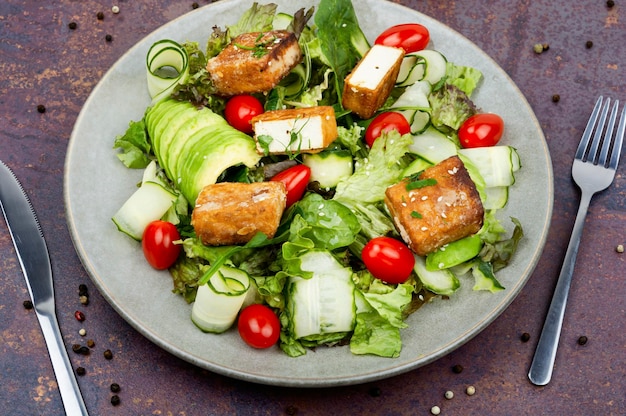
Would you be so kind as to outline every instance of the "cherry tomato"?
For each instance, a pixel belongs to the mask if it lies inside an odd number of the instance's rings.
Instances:
[[[280,172],[270,179],[273,181],[283,182],[285,185],[287,193],[287,198],[286,205],[289,207],[301,199],[305,192],[311,175],[311,170],[307,165],[298,164]]]
[[[365,140],[369,147],[372,147],[375,140],[384,132],[388,132],[393,130],[397,130],[402,135],[410,132],[410,125],[404,116],[397,112],[383,112],[374,118],[366,129],[365,136]]]
[[[458,134],[461,146],[465,148],[485,147],[497,145],[502,136],[504,128],[504,123],[502,118],[496,114],[488,113],[476,114],[470,117],[463,123],[459,129]]]
[[[402,242],[396,239],[389,237],[376,237],[368,242],[362,250],[362,259],[366,266],[373,276],[385,282],[392,284],[401,283],[405,282],[409,278],[415,264],[415,260],[412,251]]]
[[[161,270],[167,269],[175,263],[181,251],[181,246],[173,243],[178,240],[182,238],[181,237],[175,225],[169,222],[157,220],[152,222],[145,228],[142,239],[142,246],[145,257],[149,264],[156,269]]]
[[[430,38],[428,29],[422,25],[414,23],[394,25],[381,33],[375,40],[375,44],[402,48],[407,54],[425,49],[429,42]]]
[[[241,337],[249,346],[256,348],[267,348],[273,346],[278,341],[280,334],[280,322],[277,316],[269,307],[259,304],[254,304],[246,307],[242,310],[238,319],[238,330]]]
[[[253,130],[250,121],[253,117],[264,112],[263,106],[259,100],[253,96],[249,95],[239,95],[233,97],[227,101],[224,112],[225,119],[233,127],[247,134],[251,134]]]

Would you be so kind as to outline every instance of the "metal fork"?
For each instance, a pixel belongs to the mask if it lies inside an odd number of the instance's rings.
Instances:
[[[623,108],[615,137],[613,133],[620,103],[616,99],[605,127],[611,99],[607,98],[603,106],[603,97],[599,96],[586,127],[575,155],[572,170],[572,177],[581,190],[581,200],[572,233],[555,290],[528,375],[531,382],[536,385],[546,385],[551,380],[565,310],[581,236],[587,212],[591,199],[594,194],[607,188],[613,182],[618,164],[626,125],[626,106]]]

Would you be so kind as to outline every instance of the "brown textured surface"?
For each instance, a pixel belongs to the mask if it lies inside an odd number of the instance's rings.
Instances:
[[[112,15],[109,2],[60,0],[53,2],[3,0],[0,7],[0,158],[15,171],[31,198],[47,238],[54,270],[59,319],[67,346],[93,338],[96,345],[89,357],[70,353],[72,363],[87,370],[78,380],[91,415],[299,414],[371,414],[404,415],[428,414],[432,405],[439,405],[444,415],[515,415],[519,414],[626,415],[626,254],[617,254],[615,246],[626,243],[626,183],[623,165],[612,187],[595,198],[590,207],[565,320],[553,381],[543,389],[529,384],[526,375],[573,224],[579,193],[570,178],[571,158],[596,95],[603,94],[626,100],[626,2],[617,0],[615,8],[607,8],[604,1],[493,0],[435,1],[396,1],[434,17],[465,35],[492,56],[520,87],[536,113],[551,149],[555,178],[555,204],[548,244],[533,277],[513,304],[481,334],[451,354],[423,368],[387,380],[350,387],[305,390],[254,385],[213,374],[190,365],[159,349],[126,324],[91,286],[90,304],[82,308],[78,301],[78,284],[91,283],[74,252],[64,218],[63,191],[63,166],[67,142],[80,108],[101,76],[133,44],[160,25],[191,10],[192,1],[119,1],[121,13]],[[0,389],[1,414],[62,414],[62,406],[39,326],[33,312],[25,310],[21,303],[29,297],[5,225],[0,228]],[[121,404],[114,408],[110,403],[109,384],[119,382]],[[548,52],[537,56],[531,49],[536,42],[550,44]],[[81,324],[72,317],[76,309],[84,309],[87,319]],[[468,384],[477,387],[474,397],[463,394]],[[115,354],[110,362],[101,355],[107,347]],[[576,344],[580,334],[590,339],[585,346]],[[443,399],[445,390],[455,391],[454,400]],[[458,363],[465,369],[458,375],[450,369]],[[523,331],[531,335],[530,342],[520,342]],[[38,103],[47,106],[44,115],[37,112]],[[76,333],[82,327],[88,331],[84,339]],[[96,20],[96,12],[104,11],[104,21]],[[79,25],[75,31],[67,29],[72,20]],[[561,101],[552,103],[552,94],[560,94]],[[112,42],[105,41],[105,34],[112,34]],[[584,47],[591,39],[593,48]]]

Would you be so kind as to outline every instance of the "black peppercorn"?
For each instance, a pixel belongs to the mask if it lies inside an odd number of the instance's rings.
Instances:
[[[105,36],[105,40],[108,42],[111,42],[113,40],[112,35],[108,34]]]
[[[89,348],[85,346],[81,346],[78,352],[83,355],[88,355],[90,354],[90,350]]]
[[[86,371],[84,367],[77,367],[76,369],[76,373],[78,376],[82,376],[86,374]]]
[[[458,374],[462,372],[464,368],[463,367],[463,366],[459,364],[452,366],[452,370],[453,372]]]
[[[579,345],[585,345],[587,343],[588,339],[586,336],[580,336],[577,341]]]
[[[116,406],[120,404],[120,399],[118,395],[113,395],[111,398],[111,404],[114,406]]]
[[[109,360],[113,358],[113,354],[111,350],[110,349],[106,349],[103,354],[105,359]]]
[[[45,113],[46,109],[47,108],[43,105],[39,104],[37,107],[37,111],[40,113]]]
[[[34,306],[31,300],[25,300],[23,303],[24,308],[28,310],[29,310],[33,309],[33,305]]]
[[[193,3],[192,4],[192,9],[197,9],[199,6],[200,5],[196,2],[195,2]]]
[[[75,30],[77,27],[77,23],[75,22],[71,22],[68,24],[68,28],[71,30]]]
[[[115,383],[112,383],[110,386],[110,388],[111,392],[116,393],[120,392],[121,388],[120,388],[119,384]]]
[[[381,389],[378,387],[374,387],[369,390],[369,395],[373,397],[379,397],[382,393]]]
[[[589,49],[593,47],[593,42],[590,40],[588,40],[585,44],[586,48]]]
[[[97,13],[97,19],[99,20],[103,20],[104,18],[104,13],[101,11]]]
[[[79,287],[79,296],[88,296],[88,289],[87,285],[84,284],[80,284]]]
[[[526,332],[524,332],[520,337],[522,342],[526,342],[530,340],[530,334]]]
[[[615,4],[616,3],[612,0],[607,0],[606,4],[608,8],[612,8]]]
[[[90,348],[94,348],[95,346],[95,341],[93,339],[89,339],[87,342],[87,346]]]
[[[73,344],[72,347],[73,352],[78,353],[80,353],[82,346],[79,344]]]

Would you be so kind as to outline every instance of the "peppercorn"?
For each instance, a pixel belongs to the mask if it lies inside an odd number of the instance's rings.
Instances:
[[[83,355],[88,355],[90,354],[90,350],[89,348],[85,346],[81,346],[79,350],[79,353]]]
[[[80,322],[84,321],[85,320],[85,316],[83,312],[79,311],[77,311],[74,313],[74,317]]]
[[[45,113],[46,111],[46,107],[44,105],[40,104],[37,107],[37,111],[40,113]]]
[[[555,102],[555,103],[560,101],[560,95],[556,94],[555,93],[552,97],[552,101]]]
[[[607,0],[606,4],[608,8],[610,8],[614,7],[615,3],[613,0]]]
[[[86,330],[83,328],[82,327],[79,331],[79,335],[81,336],[85,336],[86,334]]]
[[[452,371],[457,374],[461,373],[463,370],[464,369],[462,365],[458,364],[452,367]]]
[[[117,14],[121,11],[120,10],[118,6],[112,6],[111,11],[113,12],[111,13]]]
[[[544,43],[542,44],[543,50],[544,51],[548,51],[549,49],[550,48],[548,43]]]
[[[585,345],[587,343],[588,339],[586,336],[580,336],[577,341],[580,346]]]
[[[192,9],[197,9],[199,6],[200,5],[196,2],[195,2],[193,3],[192,4]]]
[[[68,28],[71,30],[75,30],[77,27],[77,23],[75,22],[71,22],[68,24]]]
[[[526,332],[524,332],[520,337],[522,342],[528,342],[530,339],[530,334]]]
[[[285,409],[285,413],[290,416],[294,416],[295,415],[299,412],[298,411],[297,407],[293,406],[294,405],[290,405]]]
[[[89,303],[89,297],[84,295],[79,297],[79,300],[81,304],[87,306]]]
[[[541,54],[544,50],[544,48],[542,44],[535,44],[533,47],[534,52],[537,54]]]
[[[433,406],[430,411],[432,415],[439,415],[441,412],[441,408],[440,410],[439,406]]]
[[[466,389],[466,394],[470,396],[474,395],[476,391],[474,386],[468,386]]]
[[[87,346],[90,348],[94,348],[95,346],[95,341],[93,339],[89,339],[87,342]]]
[[[112,35],[108,34],[105,36],[105,40],[108,42],[111,42],[113,40]]]
[[[25,300],[23,303],[24,308],[28,310],[34,309],[33,308],[34,306],[31,300]]]
[[[454,395],[453,391],[449,390],[445,392],[444,397],[449,400],[451,400],[454,396]]]
[[[72,347],[73,352],[77,353],[81,353],[80,352],[82,346],[79,344],[73,344]]]
[[[372,397],[379,397],[381,394],[382,393],[380,388],[378,387],[374,387],[369,390],[369,395]]]
[[[110,386],[110,388],[111,392],[116,393],[120,392],[121,388],[120,388],[119,384],[115,383],[112,383]]]
[[[80,284],[79,287],[79,296],[88,296],[88,287],[84,284]]]
[[[77,367],[76,370],[76,374],[79,376],[81,376],[85,375],[86,371],[84,367]]]
[[[97,13],[97,19],[99,20],[103,20],[104,18],[104,13],[101,11]]]
[[[103,354],[105,359],[109,360],[113,358],[113,354],[111,350],[110,349],[106,349]]]
[[[114,406],[116,406],[120,404],[120,399],[118,395],[113,395],[111,398],[111,404]]]
[[[624,246],[621,244],[620,244],[616,246],[616,252],[619,253],[623,253],[624,251]]]
[[[593,42],[590,40],[588,40],[585,44],[586,48],[589,49],[593,47]]]

